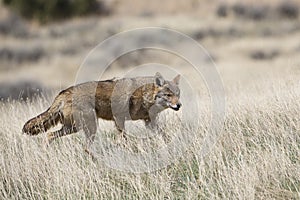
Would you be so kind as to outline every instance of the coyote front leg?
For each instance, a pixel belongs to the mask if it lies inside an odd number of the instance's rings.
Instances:
[[[96,159],[92,150],[91,149],[93,142],[94,142],[97,129],[97,118],[95,113],[94,112],[91,112],[83,114],[83,121],[84,119],[82,126],[83,124],[83,130],[85,134],[86,138],[86,143],[84,148],[85,152],[89,154],[92,158],[93,160],[97,160]]]
[[[117,129],[120,133],[122,138],[125,138],[123,139],[127,140],[127,138],[125,130],[125,119],[120,117],[114,117],[114,121]]]
[[[159,112],[161,112],[162,108],[163,107],[157,106],[152,106],[149,111],[148,116],[149,114],[149,118],[143,121],[145,121],[145,126],[150,129],[156,131],[158,131],[159,128],[157,124],[157,117]]]
[[[148,128],[148,129],[156,131],[157,129],[157,125],[156,116],[155,118],[149,119],[144,120],[146,128]]]

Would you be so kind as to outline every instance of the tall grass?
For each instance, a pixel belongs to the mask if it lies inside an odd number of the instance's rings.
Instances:
[[[43,144],[43,135],[36,137],[30,137],[21,134],[22,125],[27,119],[44,110],[50,103],[45,99],[41,98],[33,102],[8,102],[0,104],[0,152],[0,199],[151,199],[270,199],[300,199],[300,122],[299,118],[300,104],[300,90],[297,85],[287,83],[283,86],[260,86],[259,91],[248,94],[240,90],[240,95],[228,96],[226,119],[223,131],[215,145],[207,156],[203,157],[199,154],[202,144],[202,139],[207,131],[205,125],[190,131],[198,135],[197,139],[193,142],[183,156],[169,166],[153,172],[136,174],[123,172],[109,168],[100,162],[93,162],[82,150],[83,140],[82,133],[71,135],[58,140],[48,147]],[[108,125],[105,131],[115,133]],[[99,130],[97,134],[103,134]]]

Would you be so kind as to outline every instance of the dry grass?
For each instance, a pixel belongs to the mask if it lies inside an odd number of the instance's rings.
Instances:
[[[299,117],[300,105],[299,68],[300,70],[299,43],[300,30],[299,20],[286,20],[268,19],[260,21],[242,20],[231,15],[225,18],[216,17],[216,11],[219,1],[189,1],[181,0],[176,4],[171,0],[163,1],[134,1],[130,4],[126,1],[112,0],[115,12],[112,16],[99,19],[95,17],[68,21],[41,27],[34,24],[26,25],[30,37],[26,38],[3,34],[0,37],[4,50],[7,49],[15,55],[27,55],[38,47],[44,51],[44,55],[37,61],[26,60],[20,63],[10,60],[1,60],[0,78],[1,82],[12,82],[27,79],[41,82],[47,87],[61,89],[73,83],[80,65],[87,53],[97,44],[112,35],[129,29],[150,26],[161,26],[181,31],[198,40],[213,55],[224,84],[227,97],[226,118],[222,133],[208,156],[202,157],[199,153],[208,130],[207,124],[210,119],[210,105],[205,96],[207,91],[200,91],[201,117],[200,125],[190,130],[184,129],[182,134],[196,134],[197,139],[192,142],[186,152],[177,161],[162,169],[142,174],[127,173],[109,168],[100,159],[95,164],[83,151],[84,137],[82,133],[69,136],[55,142],[49,147],[45,147],[43,143],[45,134],[35,137],[26,136],[21,134],[22,127],[26,120],[45,110],[51,102],[50,98],[43,97],[30,102],[0,102],[0,199],[300,199],[300,122]],[[164,137],[151,140],[147,144],[131,138],[126,148],[134,153],[152,150],[168,143],[175,133],[173,126],[178,124],[178,116],[165,113],[161,126],[167,131]],[[150,54],[135,54],[127,59],[119,60],[108,74],[108,79],[128,70],[127,65],[132,66],[133,58],[137,57],[138,64],[149,60],[183,68],[187,70],[186,74],[191,73],[185,63],[160,52],[158,58]],[[113,141],[116,132],[111,123],[100,121],[97,137]],[[267,53],[278,52],[276,56],[269,59],[252,59],[251,54],[259,52]],[[143,136],[145,130],[141,123],[129,125],[129,130]],[[275,4],[274,0],[246,0],[252,5]],[[0,19],[4,18],[8,15],[6,9],[0,6]],[[231,5],[235,4],[238,0],[223,1]],[[184,110],[188,104],[183,104]]]
[[[33,137],[21,135],[21,129],[25,120],[43,110],[50,104],[47,98],[41,98],[31,103],[10,102],[1,104],[0,133],[1,148],[0,163],[0,199],[7,199],[132,199],[292,199],[300,199],[300,123],[299,118],[300,102],[299,104],[300,90],[297,79],[285,80],[280,83],[271,80],[262,86],[257,84],[245,91],[239,89],[235,91],[228,89],[227,115],[224,128],[222,133],[209,155],[203,158],[198,154],[208,128],[201,122],[200,126],[182,134],[196,133],[197,139],[190,146],[184,155],[174,163],[162,169],[148,173],[135,174],[123,172],[106,167],[101,161],[94,163],[82,150],[82,133],[66,137],[56,142],[50,147],[46,148],[43,144],[43,136]],[[110,125],[100,122],[101,127],[106,126],[97,133],[103,137],[104,133],[116,133]],[[202,122],[210,121],[208,115],[204,115]],[[209,103],[204,110],[202,114],[208,112]],[[133,146],[139,142],[128,142]],[[171,128],[167,134],[172,135]]]

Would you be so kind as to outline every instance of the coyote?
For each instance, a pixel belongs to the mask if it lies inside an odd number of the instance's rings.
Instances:
[[[163,78],[161,74],[157,72],[154,76],[145,77],[127,78],[88,82],[72,86],[60,92],[56,97],[52,105],[44,112],[26,122],[23,128],[23,133],[30,135],[35,135],[44,132],[61,122],[62,126],[60,130],[48,133],[47,138],[49,144],[56,138],[77,132],[83,130],[86,137],[85,151],[92,155],[90,148],[94,140],[97,127],[97,119],[101,118],[105,120],[114,120],[117,129],[126,140],[125,125],[125,120],[144,120],[146,127],[152,128],[156,128],[156,116],[162,111],[168,108],[178,111],[181,106],[180,99],[180,91],[179,86],[180,75],[177,75],[172,81],[168,81]]]

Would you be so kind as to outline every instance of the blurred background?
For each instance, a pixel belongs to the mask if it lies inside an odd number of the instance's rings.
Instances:
[[[73,84],[78,70],[85,57],[99,43],[114,34],[131,29],[149,26],[156,26],[174,29],[190,36],[206,48],[216,64],[224,83],[225,89],[233,91],[237,87],[247,90],[247,86],[271,80],[278,80],[292,76],[298,77],[300,70],[300,24],[299,15],[300,1],[272,0],[223,0],[153,0],[149,1],[141,0],[131,0],[127,1],[115,0],[8,0],[0,0],[0,99],[5,101],[9,98],[20,100],[21,99],[31,98],[37,94],[61,90]],[[112,64],[106,77],[114,77],[131,67],[150,62],[155,62],[183,67],[187,64],[167,53],[159,53],[149,50],[141,50],[123,56]]]

